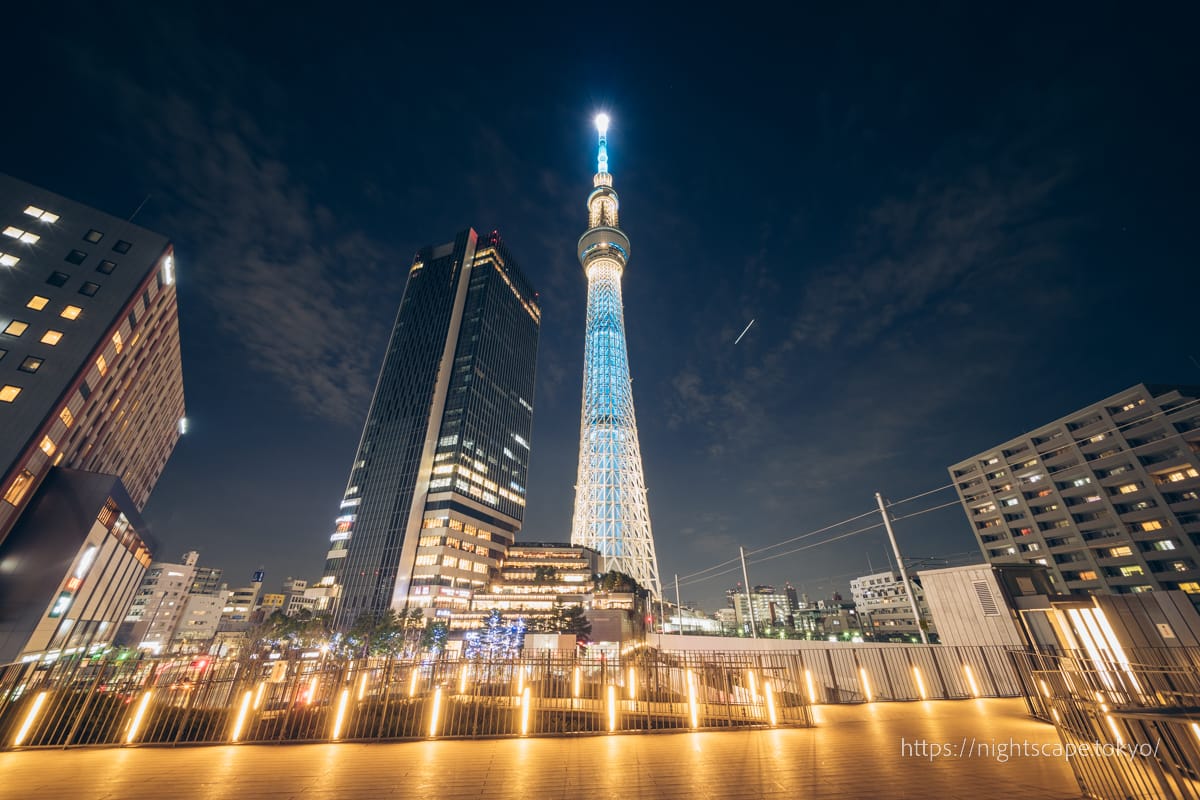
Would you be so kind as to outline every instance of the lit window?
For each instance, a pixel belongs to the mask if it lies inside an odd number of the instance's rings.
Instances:
[[[87,234],[83,237],[86,242],[93,243],[98,243],[103,237],[104,233],[95,229],[90,229]]]
[[[69,320],[74,320],[78,318],[82,310],[80,307],[73,305],[68,305],[60,312],[60,316]]]
[[[43,363],[44,359],[38,357],[30,356],[24,359],[17,369],[29,373],[36,373]]]
[[[13,320],[4,328],[3,333],[17,337],[21,336],[28,327],[28,323],[18,320]]]
[[[60,418],[67,427],[73,426],[74,418],[68,407],[64,406],[59,413]]]
[[[41,238],[36,234],[22,230],[13,226],[9,226],[4,229],[3,234],[12,238],[18,239],[20,241],[29,244],[34,244]]]
[[[1087,571],[1081,571],[1078,575],[1078,579],[1082,581],[1089,581],[1096,580],[1097,576],[1095,572],[1089,570]]]
[[[1135,566],[1126,566],[1119,569],[1121,575],[1125,577],[1138,576],[1143,575],[1144,572],[1141,566],[1133,565]]]
[[[46,297],[34,295],[26,305],[27,308],[39,311],[45,308],[49,301]]]
[[[1139,484],[1135,483],[1127,484],[1119,487],[1117,491],[1122,494],[1126,494],[1136,492],[1139,488]]]
[[[33,217],[47,223],[53,223],[58,221],[59,215],[53,213],[30,205],[24,211],[25,214]]]
[[[1187,582],[1178,584],[1178,589],[1189,594],[1200,594],[1200,582]]]
[[[1108,557],[1123,557],[1132,555],[1132,548],[1129,546],[1120,546],[1118,547],[1110,548],[1108,552]]]
[[[117,353],[119,353],[123,350],[124,343],[119,331],[113,333],[112,341],[115,347]]]
[[[66,261],[74,265],[82,264],[87,255],[85,252],[78,250],[72,250],[65,258]]]
[[[106,374],[108,366],[106,360],[103,355],[99,355],[97,359],[96,364],[97,368],[102,376]]]
[[[5,253],[0,253],[0,266],[5,266],[9,267],[14,266],[20,261],[20,257]]]
[[[13,402],[22,390],[21,387],[5,384],[0,390],[0,402]]]
[[[1149,531],[1162,529],[1164,524],[1158,519],[1140,523],[1143,531]]]
[[[7,502],[15,506],[19,503],[32,483],[34,478],[33,474],[28,470],[23,469],[19,475],[15,478],[6,491],[3,499]]]
[[[62,332],[54,330],[48,330],[43,336],[40,341],[45,344],[52,346],[57,345],[63,336]]]
[[[44,437],[39,446],[39,447],[46,455],[51,456],[56,452],[56,446],[52,439],[48,436],[44,436]]]
[[[91,297],[95,296],[101,285],[89,281],[84,283],[79,289],[79,293],[86,296]]]

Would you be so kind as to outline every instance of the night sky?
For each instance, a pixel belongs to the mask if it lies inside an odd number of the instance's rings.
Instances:
[[[895,500],[949,484],[947,465],[1141,381],[1197,383],[1197,76],[1194,7],[1042,4],[1043,8],[854,4],[845,13],[712,17],[691,6],[585,4],[527,15],[501,3],[440,18],[339,6],[278,5],[278,13],[216,4],[97,11],[61,3],[35,19],[31,3],[6,11],[6,110],[0,130],[0,170],[120,216],[130,216],[175,241],[189,426],[144,513],[162,560],[192,548],[239,586],[261,565],[272,588],[287,575],[317,579],[413,251],[470,227],[499,230],[540,295],[543,312],[525,541],[569,539],[579,424],[586,282],[575,256],[594,166],[594,112],[611,113],[610,163],[633,253],[623,284],[630,359],[657,551],[664,584],[736,556],[872,510],[875,490]],[[887,561],[881,529],[750,565],[752,583],[790,581],[816,597]],[[979,553],[962,511],[953,507],[897,523],[906,556],[960,556]],[[739,574],[685,584],[683,598],[716,607]],[[944,490],[902,507],[905,513],[955,499]],[[855,529],[851,524],[780,549],[789,550]]]

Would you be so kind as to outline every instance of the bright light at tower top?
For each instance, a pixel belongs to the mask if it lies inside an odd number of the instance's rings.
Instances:
[[[609,125],[610,119],[608,115],[604,113],[598,113],[595,118],[595,124],[598,131],[601,136],[605,136]]]

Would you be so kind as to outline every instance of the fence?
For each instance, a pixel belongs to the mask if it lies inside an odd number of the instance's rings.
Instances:
[[[267,662],[192,657],[137,660],[108,658],[13,665],[0,669],[0,744],[3,748],[102,745],[391,740],[432,737],[482,737],[811,725],[810,704],[1019,695],[1022,685],[1007,651],[997,648],[882,646],[761,653],[665,652],[642,647],[620,656],[537,651],[501,658],[332,659],[322,658]]]
[[[1193,648],[1144,648],[1111,654],[1098,652],[1014,653],[1030,712],[1055,726],[1084,795],[1097,799],[1158,798],[1200,799],[1200,650]]]

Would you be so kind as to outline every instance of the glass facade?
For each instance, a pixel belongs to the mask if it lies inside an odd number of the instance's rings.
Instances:
[[[466,606],[473,590],[486,584],[522,525],[531,431],[536,353],[540,317],[536,297],[497,234],[482,238],[469,229],[447,244],[422,249],[414,260],[335,527],[324,578],[340,587],[335,623],[347,627],[361,613],[414,605],[442,610]]]

